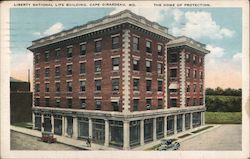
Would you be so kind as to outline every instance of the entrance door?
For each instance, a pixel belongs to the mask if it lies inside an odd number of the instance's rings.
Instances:
[[[96,143],[103,144],[105,140],[105,136],[104,131],[103,131],[100,129],[96,129],[95,134],[95,141]]]

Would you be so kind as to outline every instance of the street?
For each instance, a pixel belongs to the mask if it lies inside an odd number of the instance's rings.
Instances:
[[[74,147],[70,146],[64,144],[56,143],[51,144],[40,141],[38,141],[39,138],[28,135],[23,134],[18,132],[12,131],[11,132],[11,150],[80,150]]]
[[[222,125],[219,127],[210,131],[203,133],[193,138],[191,138],[180,143],[180,150],[211,150],[215,151],[228,150],[241,150],[241,138],[242,126],[241,124],[237,125],[225,124],[226,125]]]

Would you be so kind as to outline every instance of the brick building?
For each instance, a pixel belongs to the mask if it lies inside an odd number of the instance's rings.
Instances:
[[[77,139],[85,139],[91,135],[93,142],[107,146],[112,146],[121,149],[131,149],[182,131],[196,127],[204,124],[204,55],[210,52],[205,49],[205,45],[186,37],[175,37],[169,34],[167,28],[148,20],[129,11],[125,10],[121,12],[56,34],[33,41],[29,48],[34,54],[34,95],[33,118],[34,128],[43,131],[50,131],[56,134],[71,137]]]
[[[24,122],[31,122],[32,120],[32,109],[31,111],[32,105],[32,92],[30,92],[30,82],[23,81],[15,79],[11,77],[10,78],[10,120],[11,124],[19,123]]]

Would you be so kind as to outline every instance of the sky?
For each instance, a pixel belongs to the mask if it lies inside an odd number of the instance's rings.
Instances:
[[[206,69],[205,76],[205,83],[206,87],[213,88],[219,87],[226,88],[241,88],[242,54],[242,10],[239,8],[180,8],[173,9],[167,8],[143,8],[132,8],[131,11],[148,19],[166,27],[169,28],[169,33],[175,36],[180,36],[184,35],[192,38],[202,43],[206,44],[206,48],[212,52],[205,57],[205,65]],[[33,56],[31,52],[25,48],[31,45],[33,40],[43,37],[84,24],[90,21],[98,19],[104,16],[114,14],[120,11],[124,10],[124,8],[62,8],[58,9],[52,8],[38,8],[34,9],[30,8],[12,8],[10,14],[10,29],[11,69],[11,76],[18,79],[27,81],[28,69],[32,71],[33,65],[32,60]]]

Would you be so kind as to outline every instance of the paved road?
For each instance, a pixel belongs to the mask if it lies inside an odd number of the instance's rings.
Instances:
[[[180,146],[181,144],[180,150],[215,150],[213,151],[219,150],[217,151],[224,150],[241,150],[241,139],[242,125],[221,125],[220,127],[204,133],[193,138],[191,138],[185,141],[181,142]]]
[[[19,132],[11,131],[11,150],[80,150],[74,147],[58,143],[56,143],[50,144],[39,141],[38,142],[38,138],[36,137],[31,136],[20,133]]]

